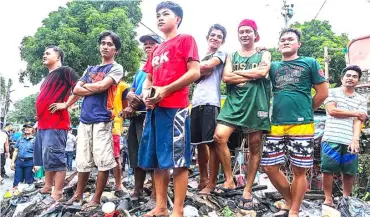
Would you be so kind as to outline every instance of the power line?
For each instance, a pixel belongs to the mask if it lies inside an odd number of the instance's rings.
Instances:
[[[325,4],[327,0],[325,0],[322,5],[321,7],[317,13],[313,20],[315,20],[321,11]]]
[[[163,40],[164,40],[161,36],[154,31],[146,25],[140,21],[139,23],[149,30],[150,31],[159,37]]]

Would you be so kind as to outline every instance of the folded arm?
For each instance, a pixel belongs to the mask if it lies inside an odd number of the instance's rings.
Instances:
[[[271,65],[271,55],[269,52],[265,51],[262,56],[259,66],[251,69],[245,70],[238,70],[234,71],[234,73],[247,78],[252,79],[257,79],[264,78],[268,75]]]
[[[232,64],[230,56],[228,56],[226,60],[222,77],[223,82],[229,84],[237,84],[246,82],[252,80],[248,78],[237,74],[233,73],[232,68]]]
[[[213,72],[213,68],[221,64],[221,61],[219,57],[212,57],[211,59],[203,61],[200,64],[200,72],[201,76],[208,75],[209,75]]]

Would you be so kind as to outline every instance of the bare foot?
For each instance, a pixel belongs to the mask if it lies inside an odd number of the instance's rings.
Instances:
[[[215,187],[207,185],[206,187],[201,190],[198,194],[201,195],[210,195],[211,193],[215,188]]]
[[[84,205],[81,209],[82,210],[86,212],[88,212],[96,209],[100,207],[100,202],[99,202],[92,200],[90,202]]]
[[[81,197],[77,196],[78,195],[73,195],[73,197],[64,204],[70,205],[74,205],[72,204],[76,202],[79,203],[81,202]]]
[[[223,188],[230,189],[231,190],[236,188],[236,186],[234,182],[235,181],[230,181],[232,182],[225,182],[222,186]]]
[[[52,189],[53,188],[49,187],[44,186],[44,187],[40,189],[40,193],[43,194],[51,194],[52,193]]]
[[[63,199],[63,194],[57,194],[53,192],[51,195],[51,196],[55,201],[59,201],[59,200]]]
[[[197,188],[199,189],[197,190],[201,190],[205,188],[208,184],[208,180],[200,180],[200,182]]]
[[[331,207],[334,207],[334,204],[332,200],[325,200],[323,204],[324,205]]]

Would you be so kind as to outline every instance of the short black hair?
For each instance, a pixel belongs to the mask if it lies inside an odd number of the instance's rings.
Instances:
[[[156,8],[156,12],[157,14],[159,10],[166,8],[172,11],[175,15],[180,17],[181,19],[178,25],[178,28],[182,22],[183,18],[183,10],[180,5],[171,1],[165,1],[160,3],[159,3]]]
[[[119,36],[114,32],[109,30],[105,31],[100,34],[98,41],[100,45],[101,43],[101,42],[104,38],[108,36],[111,37],[112,40],[114,45],[115,45],[116,51],[120,50],[122,45],[121,44],[121,40]]]
[[[62,64],[64,61],[64,55],[65,57],[64,52],[60,47],[53,45],[50,46],[48,46],[44,49],[46,50],[48,49],[52,49],[57,53],[58,53],[59,56]]]
[[[342,78],[343,78],[347,71],[351,70],[355,71],[359,74],[359,78],[361,78],[362,74],[362,71],[360,67],[356,65],[351,65],[346,67],[342,70],[341,77]]]
[[[299,43],[301,39],[301,33],[298,29],[290,28],[286,28],[288,29],[283,29],[280,35],[279,40],[284,34],[289,33],[294,33],[297,37]]]
[[[208,32],[207,37],[209,37],[209,36],[212,31],[212,30],[217,29],[215,30],[220,30],[222,32],[223,36],[223,43],[225,40],[227,35],[227,31],[226,31],[225,27],[219,24],[215,24],[211,26]]]

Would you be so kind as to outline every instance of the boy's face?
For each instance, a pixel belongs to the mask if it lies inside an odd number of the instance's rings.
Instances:
[[[113,58],[117,52],[116,53],[116,48],[111,37],[109,36],[107,36],[103,38],[100,43],[100,52],[102,57],[109,59],[109,58]]]
[[[157,26],[160,31],[165,33],[170,31],[174,28],[177,28],[178,25],[181,20],[182,19],[174,14],[170,9],[164,8],[157,12]]]
[[[43,65],[46,66],[52,65],[59,61],[60,59],[59,53],[55,52],[53,48],[49,48],[48,50],[47,48],[44,52],[42,62],[43,60]]]
[[[242,45],[248,45],[252,43],[254,43],[256,36],[253,28],[249,26],[241,26],[238,31],[238,35],[239,41],[241,44]]]
[[[360,79],[359,77],[359,73],[353,70],[347,70],[345,74],[341,79],[342,85],[346,87],[353,88],[358,85]]]
[[[217,49],[224,43],[223,40],[224,37],[222,32],[221,30],[213,29],[207,38],[208,45],[210,48]]]
[[[296,34],[292,32],[288,32],[284,34],[283,34],[280,39],[279,42],[279,48],[280,52],[284,55],[285,54],[291,55],[298,52],[298,50],[301,45],[301,44],[298,40],[298,38]]]

